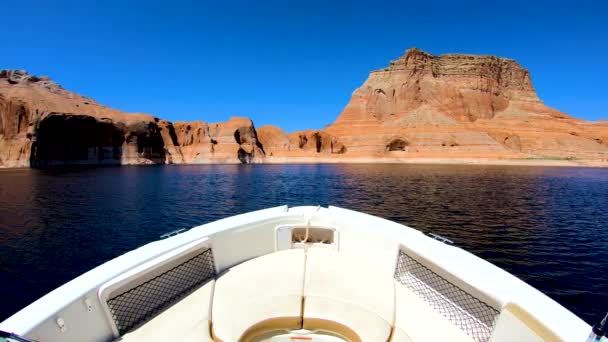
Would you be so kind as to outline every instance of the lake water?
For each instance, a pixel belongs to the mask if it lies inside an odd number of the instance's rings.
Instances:
[[[206,165],[197,166],[122,167],[50,170],[0,170],[0,281],[3,297],[0,307],[0,321],[65,282],[108,260],[156,239],[164,233],[181,228],[188,228],[239,213],[280,205],[333,205],[361,211],[402,223],[426,232],[431,231],[451,239],[459,246],[511,272],[545,293],[590,323],[594,323],[608,308],[608,169],[476,166],[388,165]]]

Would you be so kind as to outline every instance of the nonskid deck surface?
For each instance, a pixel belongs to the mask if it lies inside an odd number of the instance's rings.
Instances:
[[[229,269],[147,323],[122,337],[123,341],[146,341],[151,339],[210,340],[223,341],[256,340],[261,336],[270,339],[280,337],[272,335],[301,329],[334,335],[353,341],[425,341],[432,337],[448,337],[452,341],[471,341],[475,340],[435,310],[412,290],[379,271],[377,267],[363,256],[337,252],[333,249],[312,247],[307,249],[293,249],[276,252],[250,260]],[[321,340],[322,336],[317,336],[315,340]]]

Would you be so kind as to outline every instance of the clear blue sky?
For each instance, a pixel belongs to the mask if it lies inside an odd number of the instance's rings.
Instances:
[[[121,110],[147,112],[173,121],[186,120],[222,121],[231,116],[250,116],[257,125],[276,124],[289,131],[307,128],[320,128],[334,121],[355,89],[364,81],[369,71],[385,66],[412,45],[435,54],[454,52],[497,55],[516,59],[532,73],[534,85],[545,103],[575,116],[591,120],[608,119],[608,1],[444,1],[391,2],[387,1],[246,1],[119,1],[3,0],[3,19],[0,25],[0,68],[21,68],[36,74],[50,76],[66,88]]]

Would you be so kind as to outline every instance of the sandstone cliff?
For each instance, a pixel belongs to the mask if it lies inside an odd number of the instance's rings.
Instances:
[[[267,159],[279,157],[288,158],[309,157],[326,158],[345,153],[346,149],[344,145],[340,143],[338,137],[329,135],[328,133],[322,130],[309,130],[299,131],[288,134],[278,127],[269,125],[261,127],[258,131],[261,143],[265,150]]]
[[[39,167],[59,165],[90,164],[155,164],[216,162],[237,163],[248,163],[261,161],[265,153],[257,140],[256,131],[250,119],[234,118],[225,123],[207,124],[198,121],[190,123],[172,123],[147,114],[135,113],[126,113],[103,106],[88,98],[69,92],[46,77],[36,77],[24,71],[5,71],[0,71],[0,167]]]
[[[173,143],[175,136],[174,129],[171,123],[146,114],[127,114],[101,105],[90,99],[65,90],[48,78],[30,75],[24,71],[5,71],[0,71],[0,166],[9,167],[40,166],[70,164],[143,164],[181,162],[181,155]]]
[[[354,92],[350,101],[335,123],[326,129],[327,133],[340,139],[345,145],[351,158],[367,156],[399,158],[428,157],[512,158],[565,158],[608,159],[608,146],[602,140],[605,130],[599,125],[591,125],[544,105],[537,95],[532,85],[529,73],[513,60],[488,56],[453,54],[434,56],[415,48],[409,50],[386,68],[372,72],[363,85]]]
[[[146,114],[137,113],[129,114],[103,106],[88,98],[69,92],[46,77],[37,77],[22,71],[0,71],[0,167],[38,167],[69,164],[249,163],[274,162],[405,161],[420,158],[523,159],[570,159],[608,161],[608,123],[604,121],[592,123],[577,119],[544,105],[534,90],[529,73],[513,60],[491,56],[452,54],[437,56],[413,48],[385,68],[371,72],[364,84],[355,91],[346,107],[333,124],[322,130],[309,130],[287,133],[275,126],[264,126],[258,129],[250,119],[238,117],[219,123],[206,123],[202,121],[172,123]]]
[[[234,117],[226,122],[208,124],[202,121],[186,122],[177,122],[174,124],[177,132],[177,142],[181,150],[183,157],[184,163],[208,163],[212,162],[223,163],[253,163],[262,162],[265,154],[261,144],[258,139],[257,133],[253,123],[249,118]]]

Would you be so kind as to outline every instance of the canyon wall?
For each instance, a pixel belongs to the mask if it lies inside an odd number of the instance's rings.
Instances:
[[[408,158],[412,157],[485,158],[553,158],[608,159],[608,146],[602,138],[606,133],[605,127],[576,119],[543,104],[533,88],[529,72],[513,60],[491,56],[481,56],[457,54],[434,56],[415,48],[409,50],[386,68],[372,72],[362,86],[354,92],[349,103],[334,123],[326,129],[327,133],[340,139],[346,146],[351,157],[379,157]]]
[[[182,161],[181,153],[174,143],[176,137],[173,126],[170,122],[156,118],[150,115],[138,113],[128,114],[100,105],[93,100],[67,91],[46,77],[37,77],[22,71],[0,71],[0,166],[9,167],[38,167],[71,164],[162,164]]]
[[[46,77],[36,77],[24,71],[6,71],[0,71],[0,167],[41,167],[65,165],[160,164],[220,162],[227,163],[241,163],[259,162],[264,155],[251,119],[234,118],[225,123],[209,124],[198,121],[190,123],[174,123],[141,113],[126,113],[103,106],[88,98],[67,91]]]
[[[256,127],[249,118],[235,117],[225,122],[211,123],[200,121],[172,123],[147,114],[123,112],[100,105],[93,100],[68,91],[46,77],[37,77],[20,70],[0,70],[0,167],[42,167],[58,165],[89,164],[251,163],[278,162],[400,161],[415,158],[542,159],[567,159],[608,161],[608,122],[592,123],[577,119],[544,105],[534,90],[529,72],[513,60],[491,56],[452,54],[435,56],[414,48],[384,68],[372,72],[362,86],[355,90],[348,104],[332,125],[322,130],[306,130],[288,133],[275,126]]]
[[[198,163],[255,163],[262,162],[265,154],[261,144],[258,139],[256,130],[252,121],[248,118],[234,117],[225,122],[208,124],[202,121],[186,122],[177,122],[174,124],[177,132],[177,142],[183,157],[183,162],[195,164]]]

